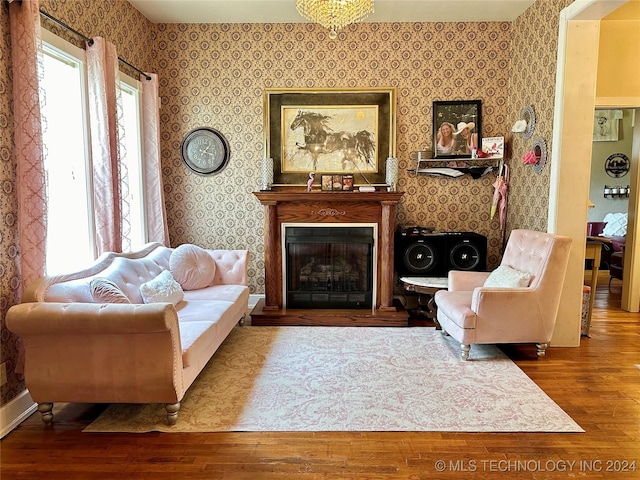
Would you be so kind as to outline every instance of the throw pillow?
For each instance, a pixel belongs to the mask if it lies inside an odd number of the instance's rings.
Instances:
[[[196,290],[209,286],[213,281],[216,270],[216,264],[212,257],[208,254],[206,250],[198,246],[190,244],[184,244],[177,247],[172,253],[169,260],[169,269],[175,280],[181,285],[184,290]]]
[[[628,215],[627,213],[609,213],[605,215],[603,220],[606,224],[600,236],[615,237],[622,237],[626,236],[627,229]]]
[[[95,303],[108,303],[131,304],[130,300],[117,284],[107,278],[101,277],[97,277],[91,280],[90,285],[91,295]]]
[[[492,272],[486,280],[484,284],[485,287],[500,287],[505,288],[524,287],[528,287],[531,280],[531,275],[525,272],[521,272],[505,265],[501,265]]]
[[[171,274],[168,270],[165,270],[153,279],[140,285],[140,292],[144,303],[166,302],[171,303],[175,306],[184,298],[184,293],[179,283],[175,281]]]

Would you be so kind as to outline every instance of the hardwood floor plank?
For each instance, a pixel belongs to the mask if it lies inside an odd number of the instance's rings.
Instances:
[[[299,478],[304,480],[363,479],[381,480],[396,479],[547,479],[586,478],[627,479],[640,478],[640,368],[640,316],[620,310],[620,290],[614,283],[610,291],[605,284],[597,290],[590,338],[583,338],[579,348],[550,348],[545,359],[537,360],[534,347],[521,345],[505,346],[504,352],[584,429],[586,433],[493,433],[405,432],[282,432],[254,433],[245,432],[176,434],[124,434],[82,433],[82,429],[102,412],[104,405],[70,404],[57,409],[53,427],[45,428],[38,415],[34,415],[3,439],[0,445],[0,468],[2,480],[24,479],[69,480],[122,480],[263,479]],[[621,461],[636,462],[634,470],[622,471]],[[576,462],[571,471],[563,469],[561,462]],[[444,462],[444,471],[438,471],[439,461]]]

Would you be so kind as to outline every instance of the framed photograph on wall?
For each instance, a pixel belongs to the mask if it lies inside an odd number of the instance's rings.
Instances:
[[[305,185],[310,171],[320,174],[331,173],[338,174],[347,172],[354,175],[354,183],[385,185],[386,158],[395,156],[396,93],[394,88],[374,88],[370,89],[266,89],[265,94],[265,158],[274,158],[274,184]]]
[[[433,101],[433,146],[434,158],[471,158],[473,149],[480,148],[482,136],[481,131],[482,122],[481,103],[480,99],[470,101]]]

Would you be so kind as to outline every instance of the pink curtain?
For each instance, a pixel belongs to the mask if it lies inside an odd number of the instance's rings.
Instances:
[[[119,83],[118,60],[115,45],[99,37],[95,37],[92,44],[88,44],[86,50],[89,102],[89,111],[91,130],[91,145],[93,168],[93,188],[94,194],[93,203],[96,234],[96,258],[106,251],[122,252],[122,226],[121,222],[122,200],[120,184],[121,177],[119,155],[117,92]]]
[[[15,129],[14,138],[17,169],[16,187],[17,191],[20,264],[19,265],[21,281],[19,286],[18,299],[21,295],[23,288],[44,274],[46,233],[46,190],[40,106],[39,80],[41,69],[40,50],[41,46],[39,4],[39,0],[23,0],[23,2],[13,2],[9,4],[13,75],[14,115]]]
[[[170,246],[164,198],[161,164],[160,158],[159,109],[158,78],[156,74],[147,74],[152,78],[148,81],[144,75],[140,76],[142,87],[143,125],[144,156],[143,161],[144,182],[146,198],[147,238],[149,242],[158,242],[166,246]]]

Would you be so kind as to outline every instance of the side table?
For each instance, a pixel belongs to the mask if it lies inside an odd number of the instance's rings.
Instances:
[[[400,280],[405,291],[418,293],[418,301],[419,309],[424,316],[433,321],[436,325],[438,330],[440,327],[437,321],[437,305],[435,304],[434,297],[436,292],[448,288],[448,277],[401,277]]]

